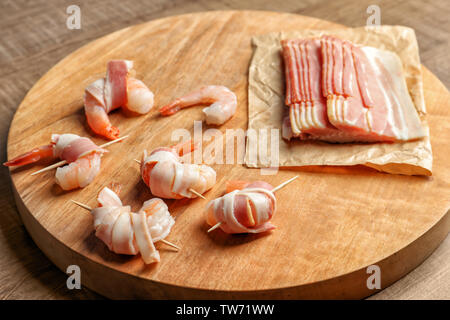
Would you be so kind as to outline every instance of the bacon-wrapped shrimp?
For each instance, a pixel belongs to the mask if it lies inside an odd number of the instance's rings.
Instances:
[[[111,124],[107,114],[111,111],[120,107],[124,108],[134,113],[145,114],[153,107],[154,95],[143,82],[135,78],[129,77],[129,73],[133,66],[133,62],[126,60],[113,60],[108,62],[107,69],[106,78],[96,80],[85,89],[84,100],[85,111],[88,124],[94,132],[111,140],[119,138],[119,129]]]
[[[161,147],[154,150],[148,155],[145,149],[141,162],[141,175],[144,182],[149,187],[152,194],[159,197],[170,199],[193,198],[197,197],[197,193],[202,194],[212,188],[216,180],[216,172],[210,167],[206,165],[202,165],[183,163],[180,156],[191,152],[195,149],[195,145],[190,141],[188,142],[179,144],[173,147]]]
[[[206,207],[206,221],[209,225],[214,226],[218,225],[223,231],[230,234],[239,233],[259,233],[274,229],[276,227],[269,222],[276,210],[276,199],[271,185],[262,181],[253,182],[251,183],[243,181],[230,181],[227,186],[227,193],[223,196],[209,202]]]
[[[92,209],[91,212],[94,218],[95,235],[104,242],[111,251],[120,254],[135,255],[139,253],[146,264],[156,263],[160,261],[160,256],[153,243],[163,239],[168,235],[175,221],[168,211],[168,208],[164,201],[158,198],[154,198],[145,202],[140,210],[136,213],[131,212],[130,206],[124,206],[116,192],[106,187],[99,192],[97,199],[100,207]]]
[[[64,190],[69,190],[77,188],[82,188],[91,183],[100,170],[101,156],[107,151],[98,146],[88,138],[79,136],[74,134],[53,134],[51,138],[51,144],[36,148],[11,160],[4,163],[5,166],[20,166],[36,162],[45,158],[59,158],[67,161],[68,165],[57,168],[55,176],[56,182]]]
[[[202,110],[205,115],[207,124],[220,125],[224,123],[228,120],[235,114],[237,107],[237,99],[235,94],[231,90],[224,86],[211,85],[205,86],[196,91],[190,93],[173,101],[159,110],[162,115],[167,116],[171,115],[183,108],[198,105],[210,105]]]

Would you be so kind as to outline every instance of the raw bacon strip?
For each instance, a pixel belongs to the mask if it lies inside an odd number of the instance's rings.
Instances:
[[[133,213],[131,214],[135,235],[136,243],[139,249],[142,258],[146,264],[149,264],[160,261],[160,256],[153,243],[153,241],[148,227],[145,213],[141,213],[137,214]]]
[[[153,94],[145,85],[142,81],[129,77],[129,73],[133,66],[133,62],[126,60],[113,60],[108,62],[107,67],[106,77],[95,81],[88,86],[85,90],[84,97],[84,104],[87,121],[91,129],[96,133],[112,140],[119,138],[119,129],[113,126],[108,117],[108,113],[113,110],[121,107],[133,113],[140,114],[146,113],[152,108],[154,100]]]
[[[78,136],[73,134],[62,134],[64,135],[52,134],[52,142],[54,145],[53,153],[55,157],[59,157],[60,159],[65,160],[69,163],[76,161],[80,156],[85,155],[91,152],[103,153],[108,151],[99,147],[93,142],[89,138],[83,137]]]
[[[387,112],[387,118],[388,124],[384,130],[389,134],[394,135],[399,140],[408,140],[417,139],[423,137],[425,133],[421,124],[420,119],[409,94],[405,79],[401,76],[397,76],[403,74],[402,65],[398,56],[389,52],[383,51],[368,47],[363,47],[362,49],[368,59],[368,61],[376,72],[376,81],[381,89],[384,99]],[[377,116],[373,111],[373,117]]]
[[[303,140],[318,139],[333,142],[344,142],[353,141],[354,137],[341,132],[337,129],[329,122],[327,114],[327,102],[322,93],[322,48],[319,40],[310,39],[306,40],[293,40],[284,42],[283,55],[284,59],[291,59],[289,52],[297,52],[294,58],[301,61],[295,63],[289,60],[285,61],[288,71],[286,75],[287,89],[290,88],[292,93],[285,93],[291,96],[289,113],[290,125],[290,131],[294,137],[298,137]],[[291,70],[289,66],[301,66]],[[293,81],[294,77],[301,81]],[[328,73],[323,76],[328,77]]]
[[[374,80],[376,76],[374,71],[367,59],[364,53],[359,47],[352,45],[352,52],[357,82],[364,106],[367,108],[374,107],[378,104],[373,100],[380,96],[381,93],[379,88]],[[341,42],[335,40],[335,44]]]
[[[221,221],[220,228],[227,233],[260,233],[276,228],[269,221],[276,210],[276,199],[274,195],[271,191],[273,188],[270,184],[261,181],[252,183],[240,182],[236,183],[240,189],[235,189],[221,197],[209,202],[206,208],[206,220],[209,225],[214,225]],[[229,185],[226,189],[230,190]]]
[[[333,92],[334,92],[340,95],[343,95],[343,90],[342,86],[343,78],[343,50],[342,43],[333,43],[332,47],[333,65]]]
[[[342,131],[354,136],[354,141],[378,141],[382,138],[370,135],[371,119],[368,114],[368,110],[362,105],[359,92],[358,81],[351,82],[346,79],[341,80],[345,88],[351,87],[356,86],[356,89],[351,90],[358,95],[346,97],[342,94],[343,90],[340,93],[336,91],[336,86],[340,88],[337,80],[334,78],[332,86],[327,88],[328,95],[327,98],[327,114],[330,122],[337,128]],[[342,64],[343,61],[353,61],[353,51],[351,57],[346,56],[348,52],[344,49],[343,42],[339,39],[328,36],[321,37],[322,46],[327,46],[334,53],[343,52],[343,57],[336,59],[335,54],[329,55],[323,55],[324,62],[323,66],[328,65],[329,69],[331,65],[333,77],[340,75],[357,79],[355,69],[345,68],[345,74]]]
[[[295,48],[296,41],[292,40],[285,40],[287,41],[282,41],[284,61],[285,63],[285,67],[288,71],[286,74],[286,105],[290,105],[295,102],[298,102],[303,100],[300,83],[301,79],[299,71],[299,66],[298,55]]]
[[[118,209],[120,213],[114,223],[112,231],[112,237],[111,241],[112,245],[112,251],[119,254],[125,254],[136,255],[139,251],[135,241],[134,232],[133,226],[131,222],[131,216],[129,207],[123,207]]]
[[[133,62],[125,60],[112,60],[107,63],[107,67],[106,80],[104,92],[104,97],[106,104],[106,112],[108,113],[113,110],[127,104],[127,79],[129,71],[133,66]]]
[[[416,111],[410,97],[402,75],[401,62],[394,54],[368,47],[359,47],[331,36],[323,36],[320,40],[310,39],[283,40],[282,45],[286,79],[286,103],[289,107],[289,126],[284,120],[283,127],[283,138],[297,137],[303,140],[315,139],[332,142],[355,142],[404,141],[420,138],[425,134]]]
[[[328,111],[327,114],[330,122],[336,127],[342,131],[354,136],[354,141],[376,141],[379,139],[369,137],[370,125],[368,122],[367,111],[361,103],[356,75],[353,65],[353,56],[351,52],[351,47],[344,50],[345,45],[352,45],[348,43],[343,44],[341,40],[328,36],[321,37],[322,46],[328,46],[332,52],[343,52],[343,56],[342,60],[348,64],[342,68],[334,61],[334,55],[323,55],[324,62],[323,66],[332,66],[333,69],[332,74],[340,74],[342,69],[342,76],[346,78],[342,78],[343,87],[342,91],[353,92],[358,96],[346,96],[335,91],[335,86],[328,87],[327,106]]]
[[[343,84],[343,93],[346,97],[355,95],[354,89],[356,85],[355,84],[356,78],[355,80],[353,69],[354,71],[353,59],[351,50],[351,44],[347,41],[343,41],[342,45],[343,53],[343,76],[342,80]]]
[[[331,94],[333,94],[333,89],[332,85],[333,81],[333,71],[332,56],[331,49],[329,43],[324,36],[321,40],[321,50],[323,59],[322,74],[322,84],[323,96],[326,97]],[[331,66],[330,64],[331,61]]]
[[[285,77],[286,81],[285,80],[286,91],[285,105],[289,105],[291,104],[291,100],[292,80],[291,81],[292,75],[292,68],[291,57],[290,57],[287,45],[288,44],[283,41],[282,42],[283,50],[282,50],[284,62],[285,73]]]

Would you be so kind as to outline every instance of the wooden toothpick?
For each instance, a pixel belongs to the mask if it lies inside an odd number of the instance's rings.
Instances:
[[[92,208],[87,205],[72,199],[70,201],[85,209],[89,211],[92,211]],[[162,239],[158,241],[160,241],[168,245],[177,249],[178,250],[180,250],[180,247],[164,239]]]
[[[192,193],[205,200],[207,199],[204,197],[204,196],[193,189],[191,188],[187,189]]]
[[[273,193],[279,190],[284,187],[288,184],[292,182],[293,181],[298,178],[298,175],[282,183],[270,191],[274,192]]]
[[[286,185],[290,183],[299,177],[298,176],[298,175],[282,183],[270,191],[275,192],[286,186]],[[208,233],[220,227],[222,223],[223,222],[219,222],[217,223],[209,229],[207,231]]]
[[[48,171],[61,166],[67,164],[67,160],[63,160],[44,168],[32,173],[31,172],[31,176],[44,172]],[[99,146],[99,148],[103,148],[123,140],[129,136],[127,135],[125,136],[124,136]],[[78,158],[80,158],[96,150],[90,150],[92,151],[88,151],[80,155]]]
[[[85,209],[89,211],[92,211],[92,208],[87,205],[82,203],[75,200],[69,200],[72,202]]]

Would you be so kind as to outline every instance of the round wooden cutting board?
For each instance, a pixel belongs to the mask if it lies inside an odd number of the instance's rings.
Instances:
[[[162,262],[146,267],[139,256],[132,257],[114,254],[94,235],[92,218],[89,212],[68,201],[74,199],[95,207],[97,192],[112,182],[123,184],[121,199],[135,209],[152,196],[140,178],[139,169],[133,158],[140,158],[143,150],[174,144],[171,137],[173,131],[182,127],[193,133],[193,121],[203,119],[201,107],[186,109],[171,117],[159,117],[157,108],[201,85],[220,84],[227,86],[237,94],[239,106],[236,115],[218,130],[247,127],[248,68],[252,54],[251,37],[258,34],[307,28],[326,29],[342,27],[332,23],[299,15],[249,11],[218,11],[183,15],[153,21],[121,30],[90,43],[65,58],[44,75],[29,92],[18,109],[10,128],[8,143],[8,157],[12,158],[36,146],[48,144],[52,133],[74,133],[84,136],[93,136],[86,124],[82,99],[84,88],[95,79],[104,76],[107,61],[111,59],[127,59],[135,61],[136,77],[143,80],[155,94],[155,107],[149,114],[138,117],[128,116],[119,110],[110,115],[112,122],[120,128],[122,135],[131,135],[123,142],[109,147],[110,152],[103,157],[101,171],[92,184],[83,189],[65,193],[54,182],[54,171],[35,176],[29,174],[49,164],[43,163],[11,170],[11,174],[17,205],[26,228],[42,250],[64,273],[69,265],[79,265],[82,284],[108,297],[118,298],[361,298],[377,292],[367,287],[367,267],[374,264],[380,267],[382,287],[386,287],[410,271],[425,259],[447,235],[450,228],[450,167],[449,163],[450,111],[450,94],[437,78],[423,67],[424,86],[434,157],[433,177],[429,178],[383,174],[368,168],[323,168],[291,170],[281,170],[275,175],[261,175],[259,169],[248,169],[241,165],[212,165],[217,173],[217,184],[205,196],[210,200],[223,194],[228,179],[264,180],[276,185],[298,173],[299,179],[277,192],[278,210],[273,220],[278,229],[266,234],[252,235],[227,235],[218,230],[208,234],[203,212],[207,201],[201,199],[166,201],[177,222],[167,240],[182,246],[179,253],[158,242]],[[99,144],[106,142],[96,135],[93,140]]]

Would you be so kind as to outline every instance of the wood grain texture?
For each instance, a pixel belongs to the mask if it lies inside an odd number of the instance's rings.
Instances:
[[[277,216],[272,220],[279,228],[270,234],[231,236],[218,232],[207,234],[203,211],[206,202],[202,200],[166,201],[177,222],[168,239],[184,248],[178,253],[161,248],[161,263],[145,267],[140,258],[120,256],[108,251],[105,245],[93,235],[92,216],[69,202],[71,198],[95,207],[95,196],[102,187],[112,182],[123,184],[123,202],[136,208],[151,196],[141,179],[133,158],[138,158],[143,150],[172,144],[171,135],[174,130],[184,128],[193,131],[193,120],[202,118],[200,108],[186,110],[169,118],[162,118],[154,111],[142,117],[126,117],[119,111],[109,116],[129,138],[119,145],[114,146],[102,162],[103,169],[94,182],[82,190],[63,192],[54,183],[54,172],[47,172],[38,177],[29,177],[30,167],[19,168],[12,171],[13,186],[22,220],[35,241],[57,266],[63,270],[72,264],[79,265],[84,275],[83,284],[109,297],[116,298],[360,298],[372,294],[366,285],[366,267],[375,263],[381,267],[383,288],[392,283],[419,264],[446,236],[450,227],[449,209],[450,169],[445,157],[448,150],[446,138],[450,132],[449,93],[431,73],[424,68],[425,96],[429,112],[428,120],[432,129],[431,138],[435,156],[433,178],[387,175],[363,168],[350,169],[280,170],[277,175],[261,177],[259,170],[247,169],[240,165],[213,165],[219,177],[216,185],[206,196],[209,201],[223,193],[227,179],[238,179],[245,175],[250,181],[262,179],[276,185],[299,173],[299,180],[277,194],[279,204]],[[18,109],[11,124],[8,140],[8,154],[13,157],[35,146],[47,144],[51,133],[73,132],[84,136],[91,134],[85,123],[81,96],[86,85],[104,73],[106,61],[118,57],[134,61],[138,77],[150,86],[156,97],[156,105],[163,105],[181,94],[206,84],[217,83],[225,85],[237,94],[239,107],[235,116],[219,129],[247,128],[247,74],[252,51],[250,39],[254,35],[282,30],[288,31],[306,27],[324,29],[340,27],[332,23],[296,15],[248,11],[236,12],[224,11],[184,15],[158,20],[124,29],[95,41],[69,55],[43,76],[29,92]],[[417,203],[418,196],[431,200]]]
[[[365,11],[368,5],[378,4],[382,11],[382,23],[407,25],[414,28],[420,45],[422,62],[448,86],[450,82],[450,66],[446,54],[450,49],[449,35],[450,23],[448,19],[449,9],[445,2],[415,0],[407,1],[374,1],[370,0],[356,1],[347,0],[341,1],[314,0],[308,1],[287,0],[282,2],[229,0],[191,1],[181,1],[155,0],[150,2],[124,1],[76,1],[82,8],[82,30],[71,30],[65,29],[66,7],[72,2],[59,0],[39,1],[6,1],[2,2],[0,13],[0,108],[2,115],[0,122],[0,154],[3,162],[6,158],[6,140],[8,128],[14,112],[28,90],[54,64],[68,54],[93,39],[130,25],[161,17],[188,12],[223,9],[251,9],[293,12],[321,18],[350,26],[359,26],[364,24],[367,18]],[[34,244],[23,227],[14,203],[7,168],[0,168],[0,204],[3,210],[0,220],[0,298],[11,299],[34,299],[101,298],[87,289],[69,291],[65,286],[66,275],[55,268]],[[420,266],[395,284],[372,297],[380,299],[389,298],[448,298],[450,287],[450,267],[448,263],[450,256],[450,238],[446,238],[441,246]]]

